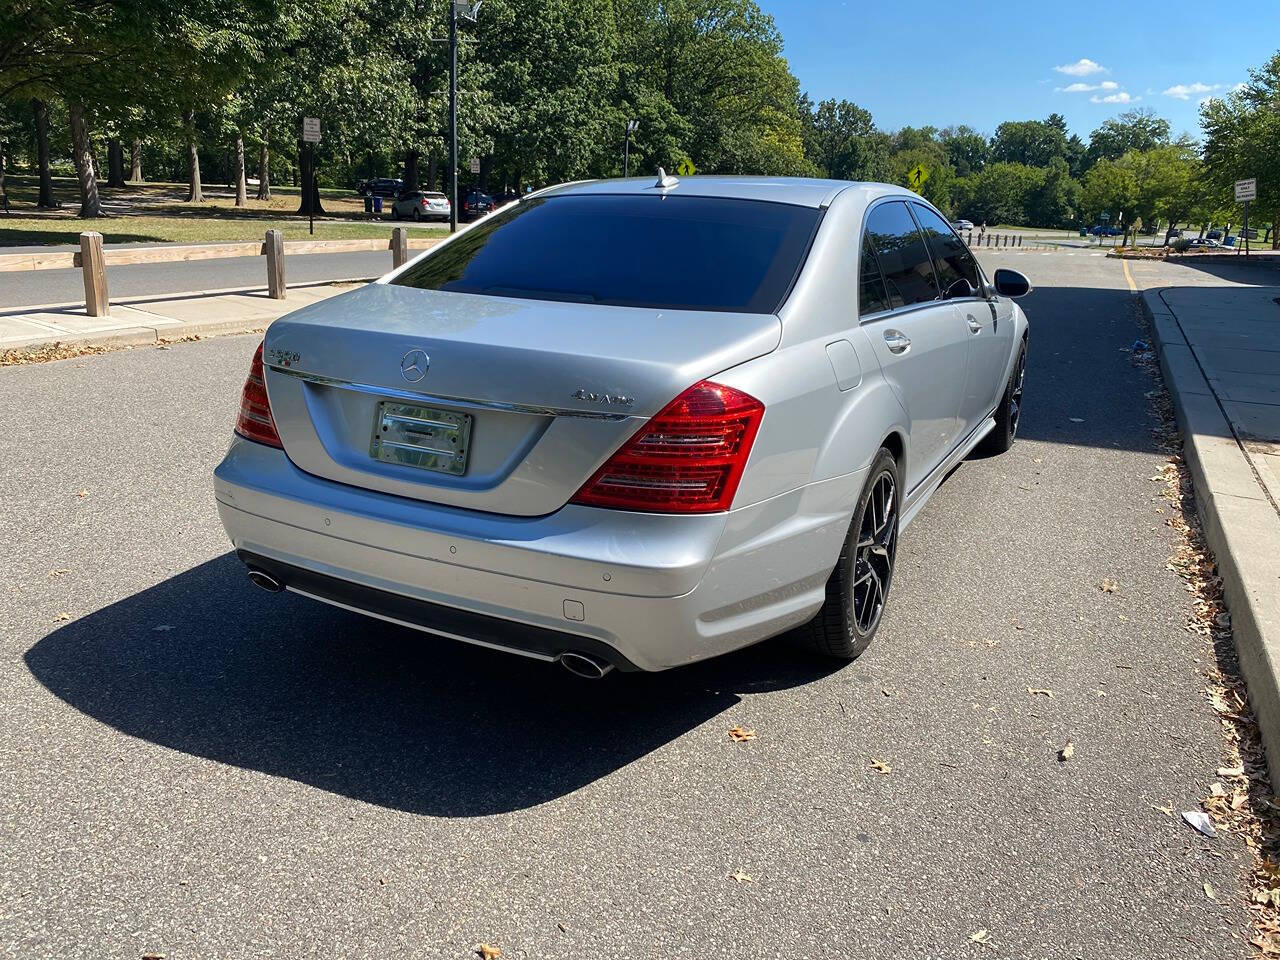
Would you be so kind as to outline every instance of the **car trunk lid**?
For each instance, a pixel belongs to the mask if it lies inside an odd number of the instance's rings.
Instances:
[[[571,303],[434,291],[378,283],[310,306],[276,321],[267,332],[264,354],[271,408],[287,455],[302,469],[329,479],[387,493],[459,507],[515,515],[541,515],[557,510],[640,425],[693,383],[777,348],[781,324],[774,315],[670,310]]]

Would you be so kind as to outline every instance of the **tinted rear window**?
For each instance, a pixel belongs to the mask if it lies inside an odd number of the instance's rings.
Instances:
[[[503,210],[415,264],[391,283],[422,288],[499,296],[657,308],[760,313],[776,313],[800,267],[821,215],[817,209],[773,202],[666,195],[655,192],[651,195],[577,195],[537,198]]]

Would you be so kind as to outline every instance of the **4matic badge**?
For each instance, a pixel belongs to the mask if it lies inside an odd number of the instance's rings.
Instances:
[[[578,388],[571,396],[571,398],[604,405],[633,406],[634,397],[618,394],[600,393],[589,391],[583,388]]]

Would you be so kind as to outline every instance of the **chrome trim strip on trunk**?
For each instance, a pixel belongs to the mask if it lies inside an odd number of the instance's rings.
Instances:
[[[620,421],[632,418],[629,414],[535,405],[498,401],[443,396],[353,382],[275,365],[269,363],[266,367],[272,371],[314,384],[352,390],[383,398],[393,398],[419,403],[428,403],[459,407],[512,412],[539,416],[570,417],[598,420]]]

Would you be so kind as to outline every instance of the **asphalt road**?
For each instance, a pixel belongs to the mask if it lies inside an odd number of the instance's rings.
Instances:
[[[463,958],[482,940],[511,957],[1170,958],[1242,956],[1244,846],[1230,834],[1209,841],[1153,807],[1196,809],[1226,755],[1201,672],[1213,652],[1185,629],[1189,595],[1165,565],[1176,544],[1151,477],[1165,461],[1151,438],[1153,374],[1125,351],[1140,334],[1120,262],[1061,254],[1002,259],[1036,281],[1023,435],[1009,455],[963,464],[905,534],[886,620],[872,649],[841,669],[773,643],[673,673],[575,681],[556,668],[436,640],[250,585],[229,553],[212,504],[210,473],[226,443],[253,338],[230,338],[0,370],[0,955],[135,959],[148,950],[184,958],[277,956]],[[756,741],[735,745],[726,733],[735,723],[757,731]],[[1064,764],[1055,754],[1070,739],[1076,755]]]

